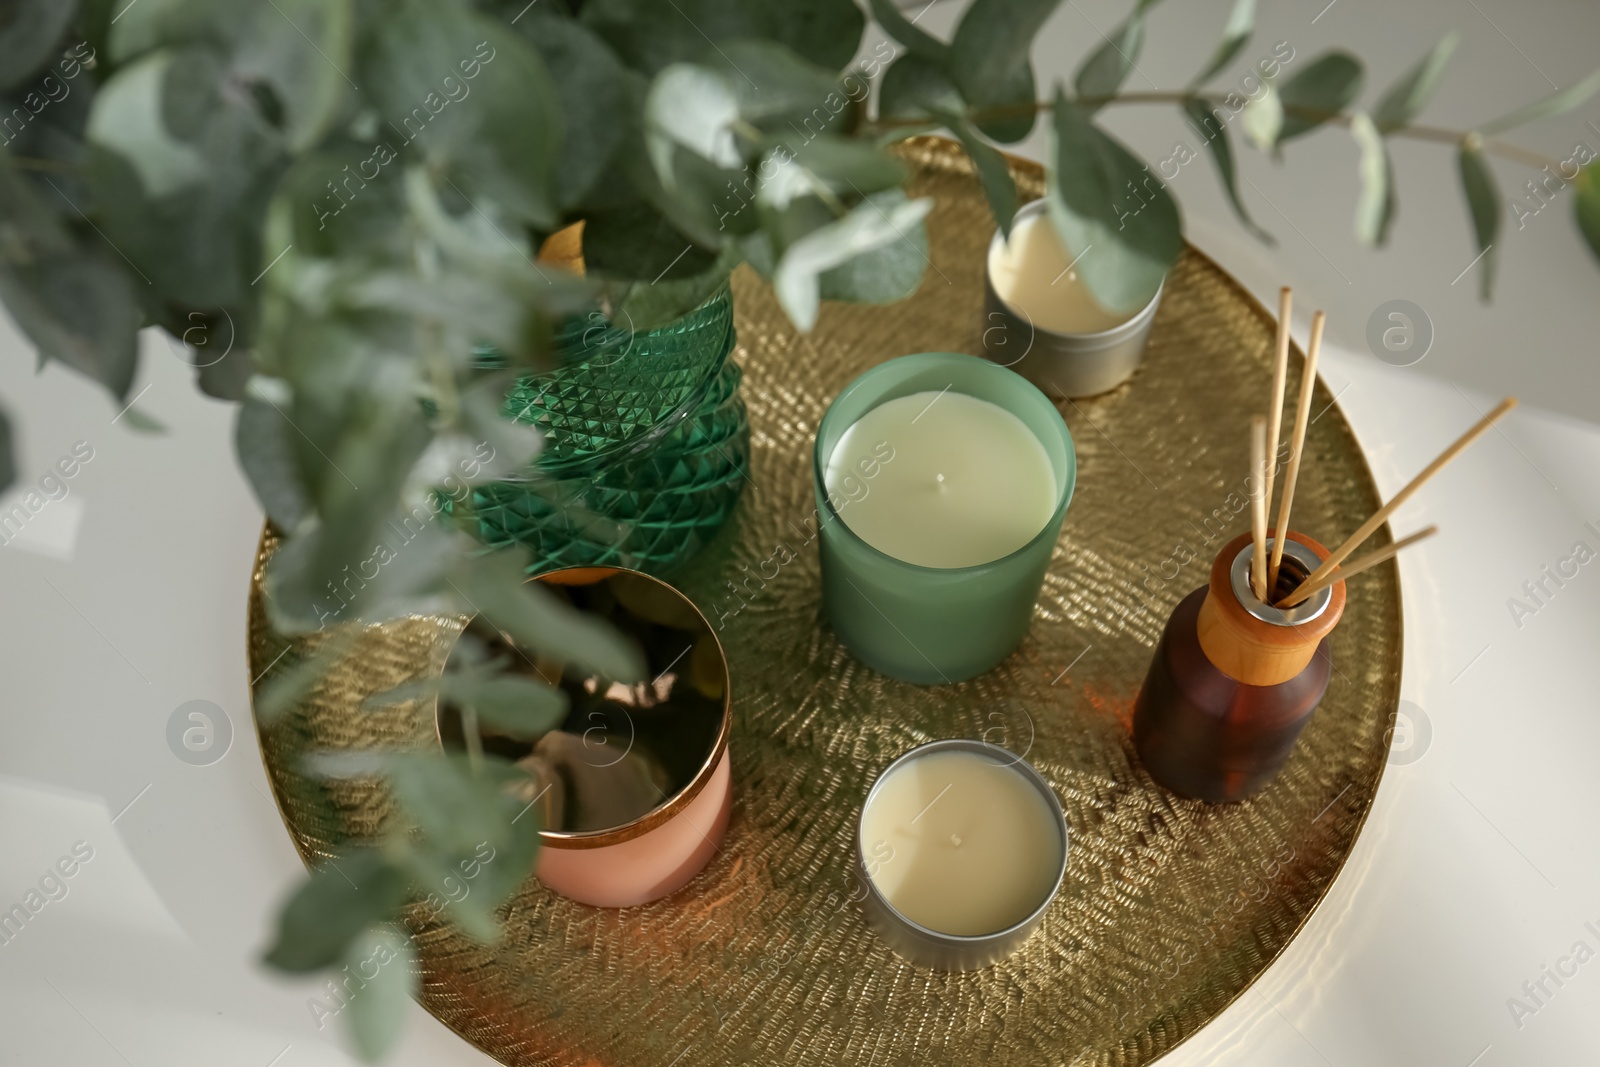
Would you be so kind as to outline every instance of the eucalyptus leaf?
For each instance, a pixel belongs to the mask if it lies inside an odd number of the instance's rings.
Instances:
[[[76,0],[10,0],[0,12],[0,92],[26,82],[53,58],[62,38],[76,11]]]
[[[1136,64],[1143,45],[1145,30],[1144,13],[1159,0],[1138,0],[1130,16],[1084,60],[1077,71],[1074,84],[1080,107],[1091,114],[1104,105],[1106,98],[1114,95]]]
[[[815,324],[820,298],[820,276],[860,256],[898,242],[912,242],[911,232],[920,228],[922,219],[933,206],[929,199],[905,201],[902,194],[883,194],[901,197],[900,202],[884,204],[870,198],[855,207],[844,217],[819,228],[788,245],[777,262],[773,274],[773,283],[780,303],[798,329],[805,333]]]
[[[521,675],[484,669],[447,672],[422,682],[412,682],[369,698],[364,705],[370,707],[393,705],[439,697],[458,706],[473,708],[482,725],[508,737],[534,739],[560,725],[567,713],[568,699],[563,691]]]
[[[557,163],[564,134],[557,93],[538,51],[504,24],[454,4],[419,0],[397,0],[375,23],[359,54],[359,83],[379,108],[391,133],[407,147],[459,177],[469,196],[487,196],[531,225],[553,230],[558,216]]]
[[[514,26],[537,48],[551,75],[564,119],[564,135],[559,155],[557,179],[559,203],[568,209],[582,202],[601,176],[602,171],[623,141],[628,127],[617,119],[626,114],[629,106],[624,68],[609,47],[587,27],[569,18],[544,14],[536,4]]]
[[[289,150],[299,152],[309,149],[333,128],[348,94],[355,92],[344,71],[353,70],[354,18],[355,0],[272,0],[267,4],[254,4],[242,20],[231,9],[226,18],[237,34],[230,66],[234,76],[248,83],[268,85],[283,109],[283,127]]]
[[[1176,203],[1162,186],[1150,187],[1147,169],[1119,143],[1103,132],[1058,89],[1053,114],[1050,158],[1054,165],[1047,176],[1047,198],[1050,216],[1069,256],[1078,261],[1077,271],[1096,300],[1111,310],[1135,310],[1150,300],[1182,250],[1181,223]]]
[[[1579,106],[1600,90],[1600,71],[1596,71],[1584,79],[1564,89],[1559,90],[1495,120],[1481,125],[1478,129],[1483,136],[1490,136],[1539,119],[1563,113]]]
[[[76,218],[72,204],[93,208],[84,172],[87,158],[84,130],[96,90],[94,75],[86,71],[85,63],[94,53],[89,45],[82,41],[60,53],[55,63],[9,97],[0,92],[0,140],[13,159],[31,159],[33,170],[21,174],[41,199]]]
[[[863,196],[903,185],[910,177],[910,170],[903,161],[869,143],[822,133],[805,141],[792,153],[794,161],[815,177],[818,183],[838,194]]]
[[[323,522],[310,536],[314,552],[304,575],[312,590],[348,582],[350,573],[369,565],[386,522],[399,511],[409,473],[433,436],[430,427],[415,416],[415,368],[392,362],[362,367],[363,376],[358,388],[345,392],[338,403],[326,404],[304,391],[296,391],[294,408],[285,410],[304,445],[298,467],[316,478],[313,498]],[[278,582],[269,566],[268,587],[281,601],[273,610],[321,615],[320,592],[309,605],[291,596],[291,590]]]
[[[803,58],[830,71],[839,71],[852,60],[859,46],[866,19],[851,0],[820,0],[808,3],[751,3],[746,0],[674,0],[666,5],[656,0],[590,0],[582,5],[581,19],[606,40],[629,65],[653,74],[676,62],[700,62],[727,40],[769,39],[783,45]]]
[[[1473,229],[1477,249],[1480,256],[1480,299],[1487,302],[1491,296],[1498,253],[1495,248],[1501,220],[1501,195],[1487,160],[1482,152],[1480,139],[1469,136],[1458,149],[1457,160],[1460,179]],[[1578,191],[1580,229],[1590,241],[1591,248],[1596,248],[1594,228],[1585,226],[1583,208],[1586,184],[1584,174],[1579,174]]]
[[[327,613],[319,621],[325,624],[331,620],[343,623],[379,623],[398,616],[436,614],[452,610],[456,605],[446,577],[462,555],[479,549],[467,535],[430,518],[432,507],[419,504],[413,513],[384,523],[377,531],[376,541],[337,585],[337,596],[324,596],[320,602]]]
[[[949,58],[950,46],[917,26],[905,16],[892,0],[869,0],[869,8],[873,18],[891,38],[905,47],[909,53],[942,65]]]
[[[143,320],[128,275],[97,253],[72,251],[44,254],[21,262],[0,241],[0,296],[19,328],[37,348],[42,360],[56,360],[100,383],[119,401],[127,396],[137,364],[137,332]],[[7,208],[0,204],[0,222]]]
[[[470,937],[481,944],[491,944],[500,936],[501,928],[494,910],[499,901],[490,899],[490,894],[480,891],[482,887],[463,879],[463,866],[478,862],[481,870],[481,862],[454,852],[436,851],[425,843],[410,842],[407,859],[423,892],[422,905],[429,910],[429,920],[443,913]],[[495,858],[500,852],[486,841],[477,846],[482,855]]]
[[[903,236],[821,273],[818,278],[820,299],[848,302],[886,304],[908,297],[917,289],[930,263],[926,230],[920,220],[903,229]],[[866,201],[876,210],[892,212],[906,203],[903,191],[894,190],[869,196]]]
[[[801,128],[807,137],[849,124],[857,104],[846,92],[837,74],[807,61],[783,45],[771,41],[737,40],[726,42],[705,59],[705,66],[719,71],[737,96],[740,119],[767,132],[789,132]]]
[[[17,471],[11,423],[4,410],[0,408],[0,493],[4,492],[15,482]]]
[[[586,273],[606,278],[652,282],[690,277],[708,269],[717,254],[701,246],[647,201],[637,201],[612,210],[592,212],[585,219],[582,242]],[[730,194],[719,208],[723,224],[737,227],[746,204],[742,198]],[[754,224],[752,211],[747,222]]]
[[[526,580],[519,552],[503,550],[463,561],[452,579],[472,610],[477,610],[530,651],[574,664],[588,671],[612,680],[630,683],[643,679],[645,664],[639,649],[620,633],[571,607],[546,588]]]
[[[503,760],[486,756],[476,760],[463,753],[414,752],[394,755],[387,761],[388,779],[401,808],[417,825],[429,847],[454,855],[467,855],[484,842],[497,849],[511,847],[515,839],[527,834],[537,840],[537,826],[513,821],[520,807],[506,790],[520,778],[520,772]]]
[[[951,129],[956,133],[975,168],[986,198],[999,229],[1008,239],[1018,206],[1018,194],[1009,166],[1002,154],[984,141],[975,129],[963,120],[951,118]]]
[[[1270,82],[1265,82],[1261,93],[1246,103],[1242,111],[1241,122],[1246,139],[1263,151],[1275,151],[1284,122],[1284,112],[1279,94]]]
[[[935,119],[936,115],[962,114],[965,109],[965,102],[951,77],[938,62],[914,53],[901,57],[887,68],[879,88],[879,111],[884,118],[929,118],[931,128],[944,124],[944,119]]]
[[[1309,132],[1339,114],[1359,93],[1362,82],[1362,67],[1360,61],[1350,54],[1335,50],[1319,56],[1277,87],[1283,113],[1282,126],[1274,143],[1279,144]]]
[[[1233,61],[1248,42],[1253,32],[1255,12],[1255,0],[1235,0],[1224,28],[1222,38],[1208,63],[1190,83],[1190,89],[1199,88],[1224,69]]]
[[[559,726],[566,716],[568,701],[565,692],[527,677],[509,673],[497,674],[484,672],[445,676],[442,692],[447,698],[460,706],[473,708],[484,726],[510,737],[533,739]]]
[[[742,167],[744,160],[733,130],[740,120],[740,96],[724,73],[696,65],[677,64],[663,70],[652,84],[645,105],[646,143],[658,177],[670,192],[682,187],[679,158],[683,150],[719,169]]]
[[[267,242],[272,248],[294,247],[290,267],[304,257],[331,261],[343,257],[364,265],[387,265],[404,262],[411,249],[406,228],[394,224],[406,212],[405,191],[397,173],[401,167],[398,136],[391,135],[369,143],[330,137],[319,149],[296,160],[282,178],[269,210]],[[259,284],[271,287],[285,263],[281,261]]]
[[[1359,149],[1358,174],[1361,182],[1356,206],[1355,227],[1358,238],[1368,246],[1379,246],[1386,242],[1395,211],[1395,196],[1392,167],[1381,135],[1371,118],[1365,112],[1356,112],[1351,119],[1350,131]]]
[[[196,369],[196,382],[201,391],[211,397],[227,401],[238,402],[244,399],[248,382],[254,370],[250,349],[240,346],[226,352],[221,358],[200,364]]]
[[[475,847],[474,856],[481,864],[478,875],[473,884],[472,908],[491,913],[518,891],[533,873],[541,847],[541,809],[539,804],[517,796],[517,789],[526,783],[526,773],[519,768],[509,770],[504,786],[512,811],[505,839],[498,843],[484,842]]]
[[[526,472],[542,449],[543,437],[535,427],[514,421],[503,412],[504,389],[480,389],[472,390],[463,396],[461,416],[464,429],[479,442],[488,446],[490,453],[485,462],[493,462],[492,472],[506,474]]]
[[[1387,134],[1408,124],[1423,110],[1436,91],[1444,73],[1448,60],[1459,42],[1459,35],[1451,31],[1414,67],[1388,90],[1373,111],[1372,120],[1379,134]]]
[[[371,926],[352,941],[344,956],[347,972],[356,975],[363,984],[348,994],[349,1025],[358,1054],[367,1062],[375,1062],[387,1053],[399,1037],[403,1020],[411,999],[419,989],[419,978],[416,957],[409,938],[401,935],[391,925]]]
[[[263,959],[276,969],[293,974],[318,970],[338,961],[369,925],[390,919],[407,897],[407,878],[377,850],[358,849],[324,862],[301,884],[281,910],[275,940]]]
[[[1576,181],[1575,213],[1579,231],[1591,253],[1600,261],[1600,164],[1592,163],[1581,169]],[[1487,298],[1487,283],[1485,283],[1485,298]]]
[[[963,16],[951,41],[950,72],[968,103],[977,111],[1014,110],[1017,114],[978,118],[976,123],[985,134],[1002,143],[1013,143],[1027,136],[1035,124],[1035,81],[1030,55],[1035,35],[1058,6],[1061,0],[974,0]]]
[[[221,54],[201,46],[157,50],[117,72],[99,88],[89,122],[89,182],[107,240],[164,299],[186,307],[212,309],[239,306],[253,297],[252,284],[262,271],[261,227],[268,199],[285,163],[282,138],[230,84]]]
[[[13,167],[9,155],[0,151],[0,294],[17,325],[37,348],[41,362],[57,359],[103,385],[119,400],[127,395],[137,363],[137,333],[142,317],[128,274],[107,262],[102,238],[95,234],[93,245],[85,246]],[[64,210],[72,207],[58,191]]]
[[[119,421],[140,434],[155,435],[165,433],[166,429],[165,425],[157,419],[143,412],[135,405],[130,405],[121,414]]]
[[[311,502],[296,465],[295,450],[290,439],[295,431],[283,413],[268,400],[257,396],[246,398],[240,406],[235,425],[235,444],[242,468],[267,516],[280,530],[295,531],[312,513]]]
[[[1184,112],[1208,149],[1218,172],[1219,179],[1236,215],[1251,233],[1268,245],[1275,245],[1275,238],[1256,223],[1243,204],[1237,186],[1236,165],[1226,125],[1216,115],[1210,106],[1197,97],[1192,96],[1185,99],[1183,106]]]

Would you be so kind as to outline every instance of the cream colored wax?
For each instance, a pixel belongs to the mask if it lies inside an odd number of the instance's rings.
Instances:
[[[989,255],[989,275],[997,295],[1015,311],[1021,312],[1034,326],[1055,333],[1078,334],[1101,332],[1124,323],[1132,316],[1107,310],[1094,299],[1075,271],[1047,214],[1039,213],[1018,219],[1007,241],[992,246]]]
[[[1015,552],[1037,536],[1054,514],[1058,494],[1053,469],[1043,445],[1017,416],[989,401],[948,390],[917,393],[891,400],[870,411],[845,431],[826,463],[825,486],[849,529],[873,547],[895,558],[926,567],[957,568],[987,563]],[[893,449],[891,458],[882,462],[885,444]]]
[[[901,765],[881,782],[863,814],[860,832],[872,882],[899,913],[926,928],[946,934],[976,936],[999,932],[1027,918],[1052,893],[1064,846],[1052,810],[1033,785],[1006,764],[973,752],[934,752]]]

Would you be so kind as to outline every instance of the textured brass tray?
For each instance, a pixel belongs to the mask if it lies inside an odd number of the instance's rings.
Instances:
[[[969,683],[928,689],[890,681],[858,665],[821,623],[809,464],[812,433],[831,397],[864,368],[907,351],[978,349],[982,258],[993,227],[968,162],[950,142],[922,138],[903,147],[918,172],[913,191],[938,200],[929,222],[931,268],[914,298],[890,307],[826,306],[813,334],[797,336],[764,283],[743,269],[735,279],[739,348],[752,427],[751,480],[736,518],[677,580],[719,628],[733,674],[735,814],[720,852],[688,888],[654,905],[618,912],[573,905],[531,883],[510,904],[504,944],[483,949],[436,920],[418,925],[426,1008],[505,1065],[1047,1065],[1148,1064],[1213,1018],[1259,975],[1315,910],[1350,852],[1379,782],[1398,694],[1401,621],[1397,574],[1391,563],[1353,583],[1345,619],[1334,635],[1335,681],[1280,778],[1255,800],[1219,808],[1173,798],[1154,785],[1136,762],[1128,731],[1131,705],[1168,612],[1204,580],[1216,548],[1246,525],[1247,417],[1268,395],[1272,319],[1209,259],[1189,248],[1170,278],[1143,367],[1130,384],[1103,398],[1061,404],[1078,446],[1079,482],[1026,644],[1001,667]],[[862,798],[876,773],[911,745],[949,736],[980,736],[1023,752],[1058,789],[1071,824],[1072,850],[1063,889],[1036,935],[1017,956],[983,971],[951,975],[916,969],[889,953],[848,901],[852,835]],[[362,697],[439,665],[455,624],[416,618],[365,632],[357,649],[296,713],[260,736],[270,777],[296,845],[308,859],[380,825],[386,801],[377,789],[317,786],[296,775],[294,755],[311,747],[430,743],[432,725],[418,707],[360,713]],[[1360,449],[1332,398],[1320,384],[1295,508],[1297,528],[1335,544],[1380,502]],[[286,646],[264,626],[257,564],[250,602],[251,677],[260,676]],[[1041,193],[1039,169],[1014,164],[1025,197]]]

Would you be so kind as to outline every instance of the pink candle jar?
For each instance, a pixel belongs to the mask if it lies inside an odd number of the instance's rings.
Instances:
[[[512,667],[564,690],[570,702],[564,722],[535,741],[499,735],[483,727],[484,751],[512,760],[530,776],[522,791],[541,819],[541,850],[534,874],[551,891],[588,905],[623,908],[660,899],[685,885],[709,862],[724,834],[731,810],[731,777],[728,745],[732,719],[727,660],[711,626],[687,596],[660,580],[630,569],[589,567],[557,570],[535,578],[583,612],[605,619],[636,641],[646,656],[647,680],[631,686],[584,675],[517,645],[478,617],[463,630],[488,654],[508,656]],[[439,737],[447,748],[463,745],[460,711],[442,698],[435,708]]]

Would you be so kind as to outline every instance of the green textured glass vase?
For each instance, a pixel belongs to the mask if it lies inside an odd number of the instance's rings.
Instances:
[[[727,519],[741,494],[750,451],[746,409],[738,393],[741,371],[729,357],[734,343],[731,297],[726,286],[693,311],[659,329],[636,331],[599,319],[570,322],[561,335],[562,363],[553,371],[520,379],[509,392],[503,412],[507,417],[539,427],[546,435],[545,448],[526,477],[489,483],[474,490],[472,505],[478,536],[491,547],[519,543],[531,550],[530,573],[577,565],[622,566],[656,574],[669,572],[689,558]]]
[[[555,340],[560,362],[554,371],[521,377],[508,393],[503,411],[506,416],[538,427],[546,438],[539,465],[544,471],[563,471],[627,446],[689,414],[718,373],[735,340],[730,289],[726,285],[686,315],[655,329],[634,330],[625,318],[620,325],[596,313],[568,321]]]

